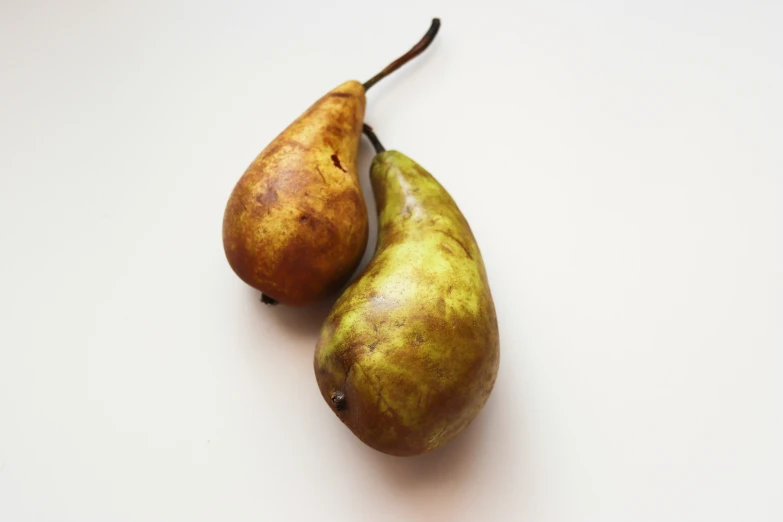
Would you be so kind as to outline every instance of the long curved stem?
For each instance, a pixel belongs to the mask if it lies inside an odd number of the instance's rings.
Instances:
[[[440,27],[440,19],[434,18],[429,29],[422,39],[405,54],[390,64],[379,73],[363,84],[365,91],[369,90],[375,84],[382,79],[398,69],[406,63],[420,54],[429,46],[434,39]]]
[[[365,123],[363,126],[363,131],[372,144],[375,149],[376,154],[380,154],[386,150],[381,143],[370,126]]]

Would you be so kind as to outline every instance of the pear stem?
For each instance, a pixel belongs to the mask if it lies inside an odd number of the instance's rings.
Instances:
[[[382,79],[398,69],[409,61],[423,52],[431,43],[434,39],[440,27],[440,19],[434,18],[429,29],[422,39],[405,54],[390,64],[379,73],[363,84],[365,92]]]
[[[370,126],[365,123],[363,126],[363,131],[372,144],[375,149],[376,154],[380,154],[386,150],[379,140]]]
[[[274,306],[278,304],[278,301],[274,299],[263,293],[261,295],[261,302],[269,306]]]

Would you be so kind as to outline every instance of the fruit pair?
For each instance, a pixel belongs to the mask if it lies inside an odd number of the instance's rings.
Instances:
[[[321,331],[315,354],[315,373],[321,393],[340,419],[364,442],[377,450],[396,455],[415,455],[439,447],[465,428],[483,407],[494,384],[498,366],[499,348],[496,315],[481,255],[468,224],[449,194],[427,171],[398,151],[385,151],[370,127],[362,124],[366,89],[425,49],[436,35],[440,23],[436,18],[423,40],[367,83],[347,82],[320,99],[262,151],[234,188],[225,213],[223,235],[226,254],[233,269],[246,282],[262,291],[267,301],[276,300],[285,304],[306,305],[339,288],[353,272],[365,249],[367,238],[367,215],[355,163],[363,130],[377,151],[371,167],[371,180],[378,213],[378,244],[372,261],[336,302]]]

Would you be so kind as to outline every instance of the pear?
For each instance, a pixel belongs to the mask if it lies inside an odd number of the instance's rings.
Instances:
[[[367,82],[348,81],[327,93],[291,124],[256,157],[236,185],[227,203],[223,223],[223,241],[225,253],[230,266],[243,281],[262,292],[262,300],[269,304],[281,303],[303,307],[317,301],[341,287],[355,270],[365,250],[368,233],[368,216],[357,173],[357,159],[366,102],[365,94],[374,84],[425,50],[434,38],[440,25],[439,19],[434,19],[429,30],[418,44]]]
[[[389,454],[403,456],[420,454],[443,445],[465,428],[482,409],[494,385],[499,363],[499,337],[495,309],[479,247],[466,220],[447,191],[422,167],[398,151],[385,151],[369,127],[364,128],[378,152],[371,165],[371,182],[377,206],[379,232],[376,252],[367,267],[339,298],[322,327],[314,359],[315,374],[322,396],[344,424],[368,446]]]

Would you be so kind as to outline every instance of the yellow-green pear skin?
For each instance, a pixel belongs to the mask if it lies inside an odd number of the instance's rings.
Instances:
[[[371,180],[379,215],[379,237],[375,255],[363,273],[346,289],[325,321],[317,345],[314,363],[317,381],[323,398],[355,435],[371,447],[389,454],[403,456],[420,454],[439,447],[462,431],[482,409],[495,383],[499,361],[499,336],[495,309],[481,255],[469,225],[448,192],[422,167],[398,151],[383,151],[374,158],[371,169]]]
[[[225,253],[230,265],[240,278],[273,299],[285,304],[303,306],[316,302],[341,287],[355,270],[365,250],[368,234],[367,212],[357,172],[357,160],[366,101],[364,87],[356,81],[347,81],[322,97],[278,136],[257,156],[236,185],[226,207],[223,224],[223,240]]]

